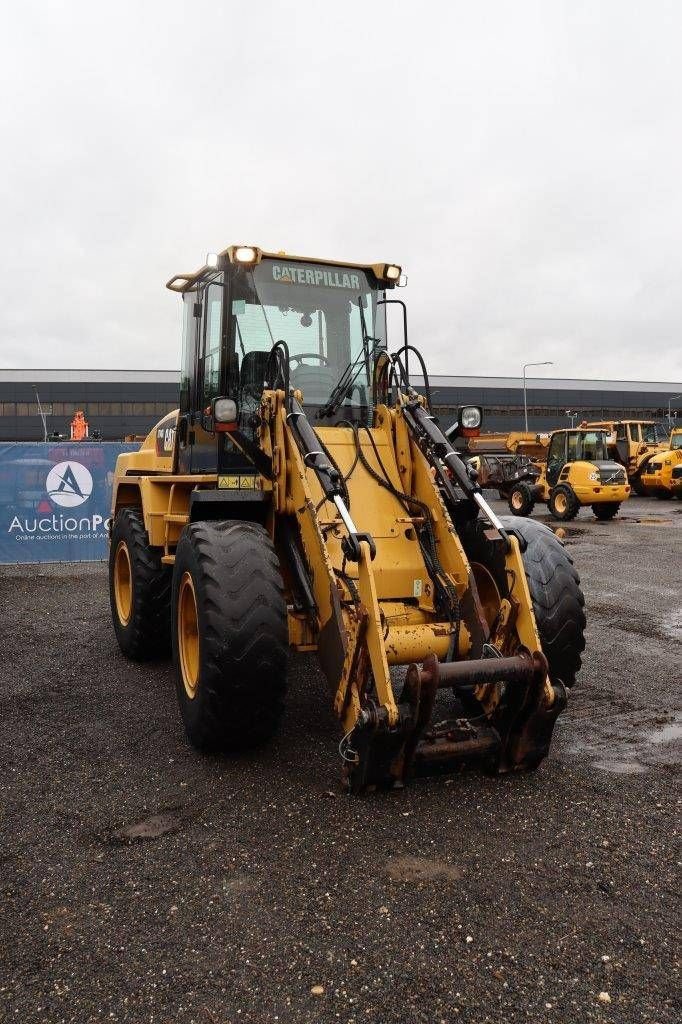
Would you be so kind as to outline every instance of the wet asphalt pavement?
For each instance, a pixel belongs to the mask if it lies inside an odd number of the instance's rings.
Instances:
[[[0,730],[0,1020],[25,1024],[94,1021],[218,1024],[258,1022],[377,1024],[525,1021],[618,1024],[679,1021],[679,794],[682,627],[682,503],[634,499],[614,523],[597,523],[586,510],[566,530],[566,541],[582,577],[588,607],[588,645],[581,677],[556,730],[552,753],[536,774],[492,779],[473,771],[416,781],[404,791],[349,798],[338,792],[337,735],[325,686],[313,660],[300,658],[291,666],[289,706],[278,739],[260,754],[231,760],[199,757],[184,743],[168,663],[134,666],[120,656],[110,625],[104,567],[0,569],[3,649]]]

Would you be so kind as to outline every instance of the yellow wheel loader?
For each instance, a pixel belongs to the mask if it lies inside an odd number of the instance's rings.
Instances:
[[[650,458],[641,474],[641,483],[644,493],[663,499],[678,497],[682,498],[682,427],[673,429],[670,436],[669,447]]]
[[[174,276],[167,286],[182,296],[184,327],[179,409],[156,425],[137,452],[119,456],[115,473],[110,541],[110,592],[114,629],[122,652],[140,661],[172,649],[177,695],[187,737],[201,751],[231,751],[258,746],[274,734],[285,706],[288,651],[316,653],[327,680],[339,727],[342,782],[351,793],[369,786],[400,786],[412,773],[477,761],[490,773],[536,768],[548,752],[554,724],[580,668],[585,620],[580,580],[565,549],[550,530],[538,523],[497,517],[430,410],[428,377],[422,358],[408,342],[406,306],[391,296],[402,272],[396,264],[352,264],[263,252],[252,246],[234,246],[209,257],[200,271]],[[480,409],[463,408],[458,421],[462,434],[480,429]],[[398,351],[388,354],[387,321],[402,324]],[[425,381],[420,394],[410,383],[411,368]]]
[[[517,516],[529,516],[536,502],[546,503],[554,519],[565,521],[572,520],[583,506],[589,506],[598,520],[610,520],[618,513],[621,503],[629,498],[631,489],[627,482],[625,468],[608,458],[607,435],[603,430],[572,429],[558,429],[551,434],[546,461],[539,466],[540,474],[537,479],[520,479],[506,486],[510,511]]]
[[[639,495],[645,494],[642,476],[646,471],[649,462],[653,456],[667,448],[667,434],[662,425],[652,420],[612,420],[596,422],[581,422],[580,427],[605,430],[607,434],[608,456],[625,467],[628,479],[635,493]]]

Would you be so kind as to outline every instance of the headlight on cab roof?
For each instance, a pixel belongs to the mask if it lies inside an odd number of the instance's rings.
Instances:
[[[236,262],[244,264],[256,263],[258,259],[258,251],[256,247],[250,246],[236,246],[233,251],[234,259]]]
[[[384,276],[387,280],[395,282],[399,281],[401,274],[401,267],[396,265],[385,265],[384,270]]]

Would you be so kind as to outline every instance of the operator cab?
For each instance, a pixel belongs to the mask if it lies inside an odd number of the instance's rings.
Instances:
[[[556,431],[552,435],[548,449],[546,475],[548,483],[553,486],[558,480],[562,469],[567,463],[586,462],[598,465],[609,461],[607,446],[607,433],[603,430],[572,429]]]
[[[229,437],[236,431],[254,441],[263,387],[292,388],[302,393],[302,404],[311,420],[330,425],[341,420],[369,424],[373,406],[373,370],[376,357],[386,345],[386,291],[400,282],[400,268],[390,264],[361,265],[337,264],[267,253],[251,247],[232,247],[207,260],[207,266],[194,275],[175,276],[167,286],[183,295],[183,346],[178,444],[180,472],[229,472],[244,462],[244,455]],[[231,420],[228,430],[220,420],[227,410]]]

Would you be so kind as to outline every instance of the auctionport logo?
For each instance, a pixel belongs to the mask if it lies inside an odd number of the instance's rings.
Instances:
[[[106,513],[75,511],[92,497],[94,502],[97,496],[90,470],[80,462],[71,460],[58,463],[48,471],[45,481],[45,488],[49,502],[44,497],[36,506],[32,515],[14,515],[7,530],[8,534],[18,541],[63,541],[105,539],[108,520]]]
[[[56,504],[63,507],[72,508],[79,506],[86,502],[92,493],[93,485],[92,477],[88,469],[80,463],[71,461],[60,463],[54,466],[47,475],[46,484],[46,490],[51,500]]]

